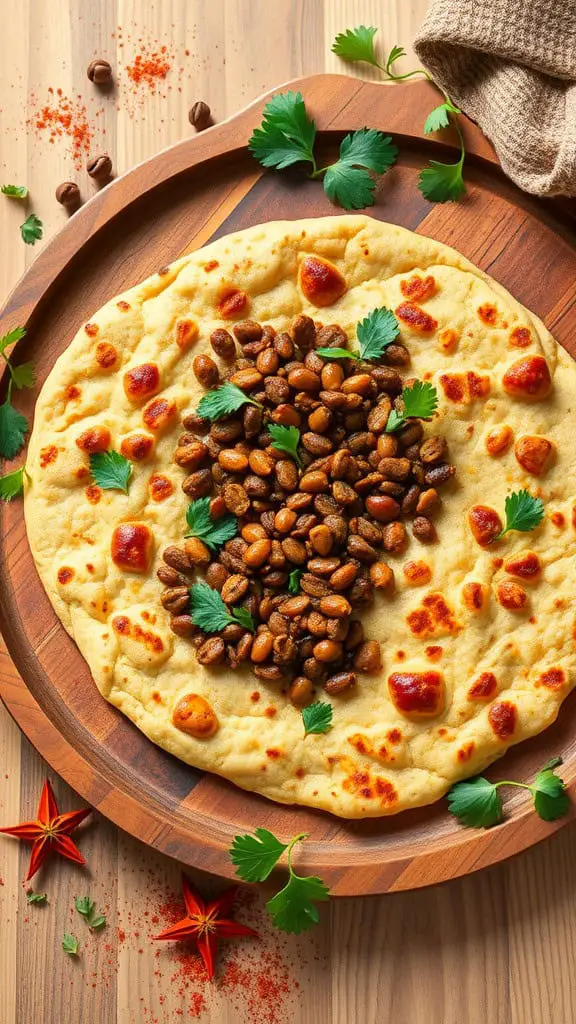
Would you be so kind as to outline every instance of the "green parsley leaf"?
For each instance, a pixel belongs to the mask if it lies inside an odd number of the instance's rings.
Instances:
[[[312,734],[319,734],[327,732],[332,726],[333,709],[331,704],[324,702],[317,702],[307,706],[302,709],[302,715],[305,731],[305,735]]]
[[[418,187],[425,198],[432,202],[442,203],[459,199],[466,191],[462,171],[464,153],[457,163],[447,164],[430,159],[430,165],[422,170],[419,177]]]
[[[511,530],[522,532],[528,532],[536,528],[544,518],[544,505],[540,498],[534,498],[527,490],[523,489],[518,492],[513,492],[506,497],[505,502],[506,526],[496,539],[500,539]]]
[[[302,94],[290,92],[276,94],[264,107],[262,125],[254,131],[249,141],[249,148],[255,157],[263,166],[280,170],[300,162],[311,162],[315,168],[313,149],[316,132],[314,121],[308,117]]]
[[[253,618],[249,611],[245,607],[237,606],[232,609],[233,618],[242,626],[252,632],[255,630],[255,626]]]
[[[29,904],[45,904],[47,901],[47,893],[37,893],[33,891],[26,893],[26,899]]]
[[[261,882],[267,879],[281,856],[289,844],[280,842],[271,832],[264,828],[257,828],[254,834],[237,835],[234,840],[229,852],[232,861],[236,867],[236,874],[246,882]]]
[[[75,897],[74,902],[75,908],[79,914],[87,918],[91,916],[95,907],[95,902],[90,900],[88,896],[82,897]]]
[[[300,441],[300,432],[297,427],[293,426],[287,427],[281,425],[270,423],[267,427],[268,432],[272,438],[272,447],[288,455],[296,461],[300,467],[302,464],[297,448]]]
[[[133,468],[131,462],[119,453],[115,451],[92,453],[89,457],[91,473],[97,485],[103,489],[118,490],[128,494],[128,484]]]
[[[375,309],[357,325],[357,335],[360,346],[360,356],[363,360],[372,361],[380,358],[385,348],[393,342],[398,337],[400,329],[397,319],[392,310],[385,307],[380,307]]]
[[[319,914],[315,902],[329,900],[329,891],[319,877],[315,876],[300,877],[291,871],[290,877],[286,886],[271,899],[267,902],[266,907],[272,919],[273,924],[282,931],[293,934],[298,934],[310,928],[319,922]]]
[[[360,359],[360,355],[350,350],[337,347],[332,348],[326,347],[321,347],[314,350],[318,355],[325,359],[341,359],[348,358],[356,360]]]
[[[375,27],[361,25],[353,29],[349,29],[337,35],[332,46],[332,52],[339,56],[344,60],[352,62],[359,61],[367,62],[375,67],[380,67],[376,57],[374,46],[374,37],[379,29]]]
[[[236,536],[238,529],[238,520],[233,514],[226,514],[220,518],[215,520],[210,515],[210,498],[206,497],[194,501],[189,505],[186,514],[186,518],[189,530],[185,537],[196,537],[202,540],[212,551],[216,550],[229,540]]]
[[[373,205],[376,183],[368,171],[382,174],[397,161],[398,149],[392,142],[392,138],[376,130],[365,128],[348,135],[341,143],[339,160],[325,169],[324,188],[329,198],[347,210],[358,209]]]
[[[532,788],[535,810],[542,819],[548,821],[553,821],[567,813],[571,803],[564,781],[552,770],[563,762],[561,758],[554,758],[536,775]]]
[[[461,111],[448,100],[447,101],[433,109],[428,116],[424,125],[424,132],[428,134],[450,126],[450,113],[459,114]]]
[[[40,219],[34,214],[30,214],[20,227],[22,239],[27,244],[34,245],[36,241],[42,239],[43,235],[43,225]]]
[[[197,412],[201,417],[214,421],[226,416],[248,403],[259,406],[258,402],[250,398],[237,386],[229,382],[224,384],[203,396],[198,405]]]
[[[62,942],[62,948],[64,952],[72,956],[78,955],[79,947],[78,940],[72,935],[68,933],[65,933]]]
[[[8,502],[20,495],[23,491],[23,481],[25,470],[24,466],[19,469],[0,477],[0,500]]]
[[[21,339],[26,333],[26,329],[22,327],[16,327],[0,338],[0,354],[3,355],[6,349]]]
[[[497,791],[497,785],[480,776],[475,778],[456,783],[448,792],[448,809],[453,814],[465,825],[471,827],[489,827],[499,823],[503,820],[503,811],[501,799]]]
[[[18,389],[34,387],[36,379],[34,362],[26,362],[15,367],[9,363],[9,369],[12,380]]]
[[[289,575],[288,585],[288,589],[291,594],[298,594],[300,590],[300,581],[303,574],[303,570],[296,568]]]
[[[0,456],[9,459],[13,459],[23,446],[26,434],[29,428],[27,421],[24,416],[14,409],[10,401],[10,394],[0,408]]]
[[[385,66],[385,70],[388,75],[393,78],[396,77],[392,72],[392,68],[396,61],[407,55],[403,47],[396,45],[391,48],[391,50],[386,59]],[[423,72],[413,72],[409,74],[421,73],[425,73]]]
[[[208,633],[218,633],[229,624],[236,623],[252,631],[255,629],[252,617],[246,609],[240,607],[232,609],[232,613],[230,613],[219,593],[204,582],[197,582],[190,588],[191,608],[190,613],[194,623],[201,629]]]
[[[7,184],[9,185],[2,185],[0,189],[1,193],[9,197],[21,199],[25,199],[29,196],[28,187]]]
[[[438,401],[436,388],[429,382],[423,382],[418,380],[410,387],[404,387],[402,394],[404,409],[404,414],[398,413],[394,408],[391,412],[386,427],[386,432],[393,432],[403,427],[409,418],[429,419],[437,409]]]
[[[92,918],[90,923],[90,927],[93,931],[100,929],[106,925],[106,917],[103,915],[99,915]]]

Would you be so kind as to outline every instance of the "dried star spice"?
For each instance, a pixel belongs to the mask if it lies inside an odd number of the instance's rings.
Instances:
[[[0,828],[0,833],[8,834],[24,841],[32,843],[32,850],[26,882],[33,877],[51,853],[57,853],[69,860],[81,865],[85,865],[85,860],[70,836],[79,824],[93,812],[91,808],[60,814],[52,788],[48,780],[46,780],[41,795],[36,820],[27,822],[11,827]]]
[[[219,897],[206,903],[192,887],[187,877],[182,875],[182,887],[187,916],[180,921],[157,936],[158,940],[179,940],[192,938],[196,941],[197,949],[204,962],[209,980],[214,977],[218,942],[219,938],[260,937],[254,929],[235,921],[229,917],[237,894],[237,887],[231,887]]]

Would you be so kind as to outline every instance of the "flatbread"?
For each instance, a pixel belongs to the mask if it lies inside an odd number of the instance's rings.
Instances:
[[[573,524],[576,465],[574,457],[576,366],[535,316],[457,252],[432,239],[364,216],[344,216],[265,224],[217,240],[107,303],[80,330],[55,365],[40,393],[29,451],[25,509],[29,540],[43,584],[55,610],[86,659],[101,694],[137,725],[150,739],[183,760],[280,802],[306,804],[346,817],[380,816],[435,801],[456,781],[479,772],[514,744],[548,727],[575,681],[573,588],[576,535]],[[384,668],[377,677],[361,676],[356,690],[333,698],[333,728],[325,734],[304,736],[301,713],[279,690],[245,671],[209,670],[197,664],[191,643],[172,634],[155,572],[166,545],[182,542],[187,500],[181,489],[183,472],[173,461],[180,416],[155,430],[143,423],[143,406],[126,399],[123,376],[131,367],[153,363],[160,369],[160,395],[181,414],[195,409],[203,392],[191,371],[193,357],[208,348],[210,332],[247,316],[285,331],[297,313],[340,325],[353,339],[356,323],[377,306],[397,308],[404,298],[399,284],[414,275],[433,276],[437,292],[421,304],[438,323],[438,329],[423,335],[402,322],[401,339],[413,357],[410,375],[433,379],[440,397],[439,412],[429,430],[445,435],[458,476],[442,491],[443,507],[435,518],[440,541],[427,546],[412,538],[405,554],[388,557],[396,576],[396,590],[363,614],[366,636],[381,641]],[[142,432],[156,438],[152,456],[136,466],[128,495],[90,485],[87,457],[74,442],[83,431],[100,425],[110,429],[114,449],[129,435]],[[473,539],[468,522],[469,507],[482,502],[503,513],[506,494],[524,487],[541,496],[547,509],[543,523],[531,533],[511,533],[493,549],[483,549]],[[393,673],[441,673],[446,696],[443,712],[429,718],[399,713],[392,700],[388,680]],[[110,555],[112,530],[123,521],[148,524],[155,538],[151,569],[142,576],[119,571]],[[507,423],[516,441],[527,435],[545,436],[555,447],[549,465],[539,477],[526,472],[517,461],[514,444],[497,458],[486,451],[487,434]],[[319,309],[303,295],[298,268],[310,254],[332,262],[346,279],[346,292],[330,306]],[[545,356],[554,381],[550,396],[538,401],[507,395],[501,381],[509,366],[533,355]],[[210,739],[194,739],[171,724],[175,702],[190,691],[207,698],[221,726]],[[520,580],[529,596],[525,609],[511,612],[498,599],[498,585],[510,579],[509,559],[537,554],[543,571],[531,582]],[[246,294],[246,307],[223,320],[219,303],[236,289]],[[431,570],[431,581],[420,586],[403,571],[406,562],[425,562]],[[153,477],[170,481],[172,492],[158,502]],[[120,634],[112,624],[119,615],[130,622]]]

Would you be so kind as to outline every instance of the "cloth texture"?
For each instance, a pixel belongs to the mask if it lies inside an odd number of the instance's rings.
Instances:
[[[576,0],[431,0],[428,12],[415,40],[415,51],[437,83],[463,111],[477,123],[493,144],[504,171],[523,190],[539,195],[576,195]]]

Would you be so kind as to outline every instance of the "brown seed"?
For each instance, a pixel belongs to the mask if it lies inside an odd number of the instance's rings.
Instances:
[[[244,635],[244,628],[237,623],[231,623],[224,627],[224,628],[220,634],[225,641],[235,643]]]
[[[279,665],[262,665],[258,664],[253,667],[253,673],[259,678],[261,678],[268,682],[282,682],[285,678],[286,673]]]
[[[191,537],[186,540],[184,544],[185,551],[191,565],[200,567],[209,565],[212,557],[209,549],[198,537]]]
[[[304,447],[309,453],[315,456],[321,457],[329,455],[333,449],[333,444],[329,439],[321,434],[312,432],[305,432],[302,436],[301,440]]]
[[[340,591],[347,590],[353,583],[357,575],[358,570],[356,565],[350,561],[333,572],[329,578],[329,582],[332,588],[336,591]]]
[[[347,549],[350,556],[365,564],[370,564],[378,560],[378,556],[377,551],[366,541],[361,537],[357,535],[350,535],[347,544]]]
[[[87,67],[87,75],[88,79],[98,85],[106,85],[112,81],[112,68],[110,63],[106,59],[98,58],[91,61]]]
[[[246,491],[242,485],[234,483],[225,483],[222,489],[222,496],[225,502],[227,510],[237,516],[243,515],[247,512],[250,505],[250,500]]]
[[[225,641],[220,637],[210,637],[198,648],[196,657],[199,663],[203,665],[214,665],[219,664],[224,660],[225,652]]]
[[[274,349],[283,360],[286,361],[292,359],[294,354],[294,346],[291,338],[286,332],[282,332],[275,337],[273,341],[273,345]]]
[[[254,368],[247,368],[239,370],[231,376],[230,381],[242,390],[247,391],[259,386],[262,382],[263,378],[261,374]]]
[[[268,476],[273,472],[275,463],[266,453],[258,449],[255,449],[250,452],[249,461],[250,469],[256,474],[263,477]]]
[[[303,670],[307,677],[316,682],[321,681],[326,678],[326,669],[324,664],[312,656],[309,656],[303,663]]]
[[[319,393],[319,399],[329,410],[338,411],[344,409],[347,405],[347,397],[342,392],[326,390]]]
[[[299,539],[306,539],[309,535],[311,530],[318,522],[317,516],[308,512],[306,512],[298,516],[294,527],[291,532],[293,537]]]
[[[208,450],[205,444],[199,441],[195,441],[184,446],[179,446],[176,450],[174,457],[175,462],[180,466],[184,466],[190,471],[197,469],[208,456]]]
[[[78,208],[81,203],[81,197],[79,188],[77,184],[73,182],[62,182],[57,188],[55,194],[55,199],[71,213]]]
[[[300,413],[291,405],[283,403],[277,406],[271,413],[271,418],[274,423],[284,426],[294,426],[299,427],[302,421]]]
[[[365,396],[371,393],[372,387],[372,377],[367,373],[353,375],[347,378],[342,384],[341,391],[346,394],[356,394]]]
[[[235,324],[233,328],[233,332],[241,346],[245,346],[246,344],[259,341],[262,336],[263,330],[260,324],[252,320],[244,320]]]
[[[205,579],[208,585],[220,592],[229,574],[225,567],[219,563],[213,562],[207,567]]]
[[[352,611],[350,603],[345,598],[340,595],[329,595],[321,598],[320,603],[320,611],[325,615],[332,618],[342,618],[350,615]]]
[[[205,130],[212,124],[212,120],[210,107],[205,102],[200,100],[195,102],[190,109],[188,117],[191,124],[198,132]]]
[[[194,623],[190,615],[182,614],[171,617],[170,629],[178,636],[184,638],[190,638],[198,633],[198,628]]]
[[[406,480],[410,474],[411,466],[409,459],[405,458],[383,458],[378,465],[378,471],[388,480],[400,482]]]
[[[309,536],[310,541],[315,552],[321,556],[325,556],[329,554],[334,542],[334,538],[329,528],[324,524],[313,527],[310,531]]]
[[[389,344],[385,350],[385,357],[388,363],[393,366],[399,366],[404,367],[410,365],[410,355],[405,346],[398,344]]]
[[[266,531],[260,523],[249,523],[242,528],[241,533],[242,538],[249,544],[250,544],[259,539],[267,537]]]
[[[249,498],[253,500],[266,501],[270,496],[270,483],[262,478],[254,474],[250,474],[244,478],[243,486]]]
[[[358,671],[364,673],[374,673],[380,671],[382,664],[381,652],[379,643],[375,641],[364,641],[359,646],[356,651],[354,659],[354,668]]]
[[[327,595],[331,593],[331,587],[326,581],[309,573],[304,573],[300,580],[300,587],[302,591],[310,596],[319,598]]]
[[[218,456],[218,462],[226,472],[238,473],[243,472],[248,468],[248,458],[242,452],[237,449],[223,449]]]
[[[292,537],[288,537],[281,541],[283,553],[289,561],[297,565],[304,565],[307,560],[307,553],[305,545],[300,541]]]
[[[337,514],[329,513],[325,515],[324,525],[328,527],[336,542],[341,545],[345,543],[348,532],[348,526],[345,518]]]
[[[325,365],[321,372],[321,381],[323,389],[328,392],[338,392],[343,384],[344,378],[344,372],[342,367],[336,363],[330,362]]]
[[[207,496],[213,488],[213,479],[211,471],[207,469],[198,470],[186,477],[182,485],[182,489],[186,495],[195,500]]]
[[[398,440],[390,434],[383,434],[379,436],[377,444],[377,453],[383,458],[393,457],[397,454],[398,448]]]
[[[236,355],[236,346],[231,334],[226,330],[222,328],[214,330],[210,336],[210,342],[214,351],[218,356],[226,361],[230,361],[234,359]]]
[[[247,578],[239,574],[232,574],[225,582],[222,588],[221,593],[222,598],[227,604],[232,605],[238,604],[245,595],[248,589],[249,582]]]
[[[417,514],[427,514],[438,504],[439,500],[438,493],[434,488],[430,488],[430,489],[423,491],[420,496],[416,508]]]
[[[262,538],[250,544],[244,553],[243,557],[246,565],[252,568],[259,568],[267,561],[271,551],[272,543],[269,538]]]
[[[185,576],[174,568],[162,562],[158,568],[156,574],[159,580],[167,587],[182,586],[188,586],[189,584]]]
[[[183,549],[174,545],[166,548],[163,553],[163,558],[166,564],[179,572],[184,573],[189,572],[191,568],[191,563],[186,553]]]
[[[406,448],[420,441],[423,435],[423,425],[418,421],[411,421],[401,430],[397,434],[398,439],[402,445]]]
[[[276,478],[280,487],[284,490],[290,492],[295,491],[298,486],[298,469],[295,463],[291,460],[285,459],[281,459],[276,463],[275,472]]]
[[[272,542],[272,549],[268,559],[270,567],[274,569],[283,569],[286,567],[287,561],[282,549],[280,541],[275,538]]]
[[[193,412],[184,416],[182,421],[183,425],[187,431],[191,431],[203,435],[207,433],[210,428],[210,421],[201,417],[197,413]]]
[[[421,491],[419,486],[414,484],[410,486],[407,492],[401,502],[401,510],[403,515],[410,515],[414,513],[417,507],[420,497]]]
[[[381,434],[385,430],[390,414],[392,408],[392,404],[389,398],[386,396],[381,398],[377,406],[370,410],[367,419],[367,426],[369,430],[377,434]]]
[[[346,651],[351,651],[357,648],[364,638],[364,628],[360,620],[352,620],[349,625],[348,634],[345,643],[345,647]]]
[[[258,354],[256,361],[256,369],[265,377],[276,374],[280,365],[280,359],[277,353],[272,348],[268,348]]]
[[[265,379],[264,384],[267,400],[274,405],[280,405],[284,404],[289,400],[290,394],[290,388],[287,380],[280,376],[270,376]]]
[[[304,364],[306,368],[319,375],[320,375],[324,365],[323,359],[314,351],[310,351],[305,354]]]
[[[326,473],[319,471],[314,471],[303,475],[300,481],[300,489],[306,493],[320,493],[328,490],[329,482]]]
[[[211,388],[216,386],[219,382],[220,378],[218,368],[216,364],[212,358],[206,355],[197,355],[193,361],[193,370],[196,377],[200,384],[206,388]]]
[[[398,395],[402,392],[403,383],[399,374],[394,370],[388,367],[378,366],[371,369],[371,376],[376,381],[379,391],[392,395]]]
[[[188,608],[190,598],[189,591],[187,586],[168,588],[163,591],[161,597],[162,606],[175,614],[186,611]]]
[[[421,541],[425,543],[433,542],[438,539],[435,527],[431,520],[424,516],[420,515],[415,518],[412,524],[412,531],[414,536]]]
[[[337,695],[356,685],[356,677],[354,673],[349,671],[343,671],[334,674],[325,681],[324,690],[330,695]]]
[[[274,610],[271,614],[268,620],[268,627],[271,633],[276,636],[287,635],[289,630],[289,619],[276,610]]]
[[[254,637],[249,633],[245,633],[238,642],[236,650],[237,658],[239,662],[245,662],[250,656]]]
[[[331,618],[327,620],[327,638],[339,642],[343,642],[346,638],[348,632],[349,624],[348,618]]]
[[[226,445],[238,439],[242,434],[242,423],[237,419],[227,418],[213,424],[210,430],[209,439],[213,439],[216,443]]]
[[[250,656],[252,661],[256,663],[262,663],[272,654],[274,638],[272,632],[266,631],[256,635],[253,642]]]
[[[393,570],[385,563],[380,561],[371,565],[369,572],[371,581],[374,587],[378,589],[384,589],[391,588],[394,581],[394,577]]]
[[[357,495],[353,488],[343,480],[335,480],[332,486],[332,493],[335,500],[341,505],[348,506],[352,504],[356,501]]]
[[[280,613],[291,618],[302,615],[311,607],[311,601],[309,597],[305,595],[299,595],[283,601],[279,608]]]
[[[371,522],[364,517],[359,517],[357,521],[357,532],[362,538],[372,545],[380,546],[382,542],[382,532],[379,526]]]
[[[284,635],[275,637],[273,647],[273,659],[275,664],[282,665],[289,664],[295,660],[298,654],[298,649],[296,644],[292,638]]]
[[[340,559],[337,557],[316,557],[309,559],[307,567],[309,572],[322,577],[327,577],[332,575],[340,566]]]
[[[293,320],[291,329],[294,341],[298,348],[303,352],[307,352],[314,346],[316,339],[316,329],[313,321],[308,315],[300,314]]]
[[[262,411],[253,405],[249,405],[244,409],[243,416],[243,422],[244,432],[247,439],[250,439],[254,437],[260,432],[262,423]]]
[[[275,529],[282,534],[288,533],[292,530],[297,519],[297,515],[294,510],[287,508],[282,508],[276,513],[274,523]]]
[[[291,387],[298,391],[314,392],[319,391],[322,385],[320,377],[315,373],[303,367],[291,371],[288,375],[288,382]]]
[[[419,452],[421,460],[426,464],[436,463],[442,461],[446,458],[448,445],[444,437],[438,436],[431,437],[424,441],[420,448]]]
[[[456,470],[454,466],[446,463],[440,463],[431,467],[425,474],[425,480],[430,486],[435,487],[448,481],[451,477],[455,475]]]
[[[379,522],[387,523],[397,518],[400,513],[400,505],[392,498],[386,495],[370,495],[366,500],[366,507],[369,513]]]
[[[331,463],[330,475],[335,479],[341,479],[349,475],[353,465],[350,452],[346,449],[341,449],[335,453]]]
[[[298,706],[304,706],[311,702],[313,691],[313,684],[311,680],[305,676],[298,676],[292,682],[288,690],[288,695],[292,703]]]
[[[87,174],[99,185],[103,185],[110,181],[112,173],[112,162],[108,154],[102,154],[89,159],[86,166]]]
[[[338,660],[342,654],[342,644],[328,639],[324,639],[315,644],[313,653],[316,660],[322,663],[330,663]]]
[[[407,541],[407,535],[406,528],[403,523],[398,522],[394,522],[385,526],[383,532],[383,547],[388,552],[397,553],[403,550]]]
[[[347,593],[350,601],[353,607],[368,607],[374,602],[374,590],[370,580],[362,577],[355,580],[352,586]]]
[[[307,623],[307,629],[314,637],[323,638],[326,636],[327,628],[327,619],[317,611],[314,610],[309,613]]]
[[[333,417],[330,411],[325,406],[320,406],[308,416],[308,427],[316,434],[323,434],[329,429],[333,421]]]

